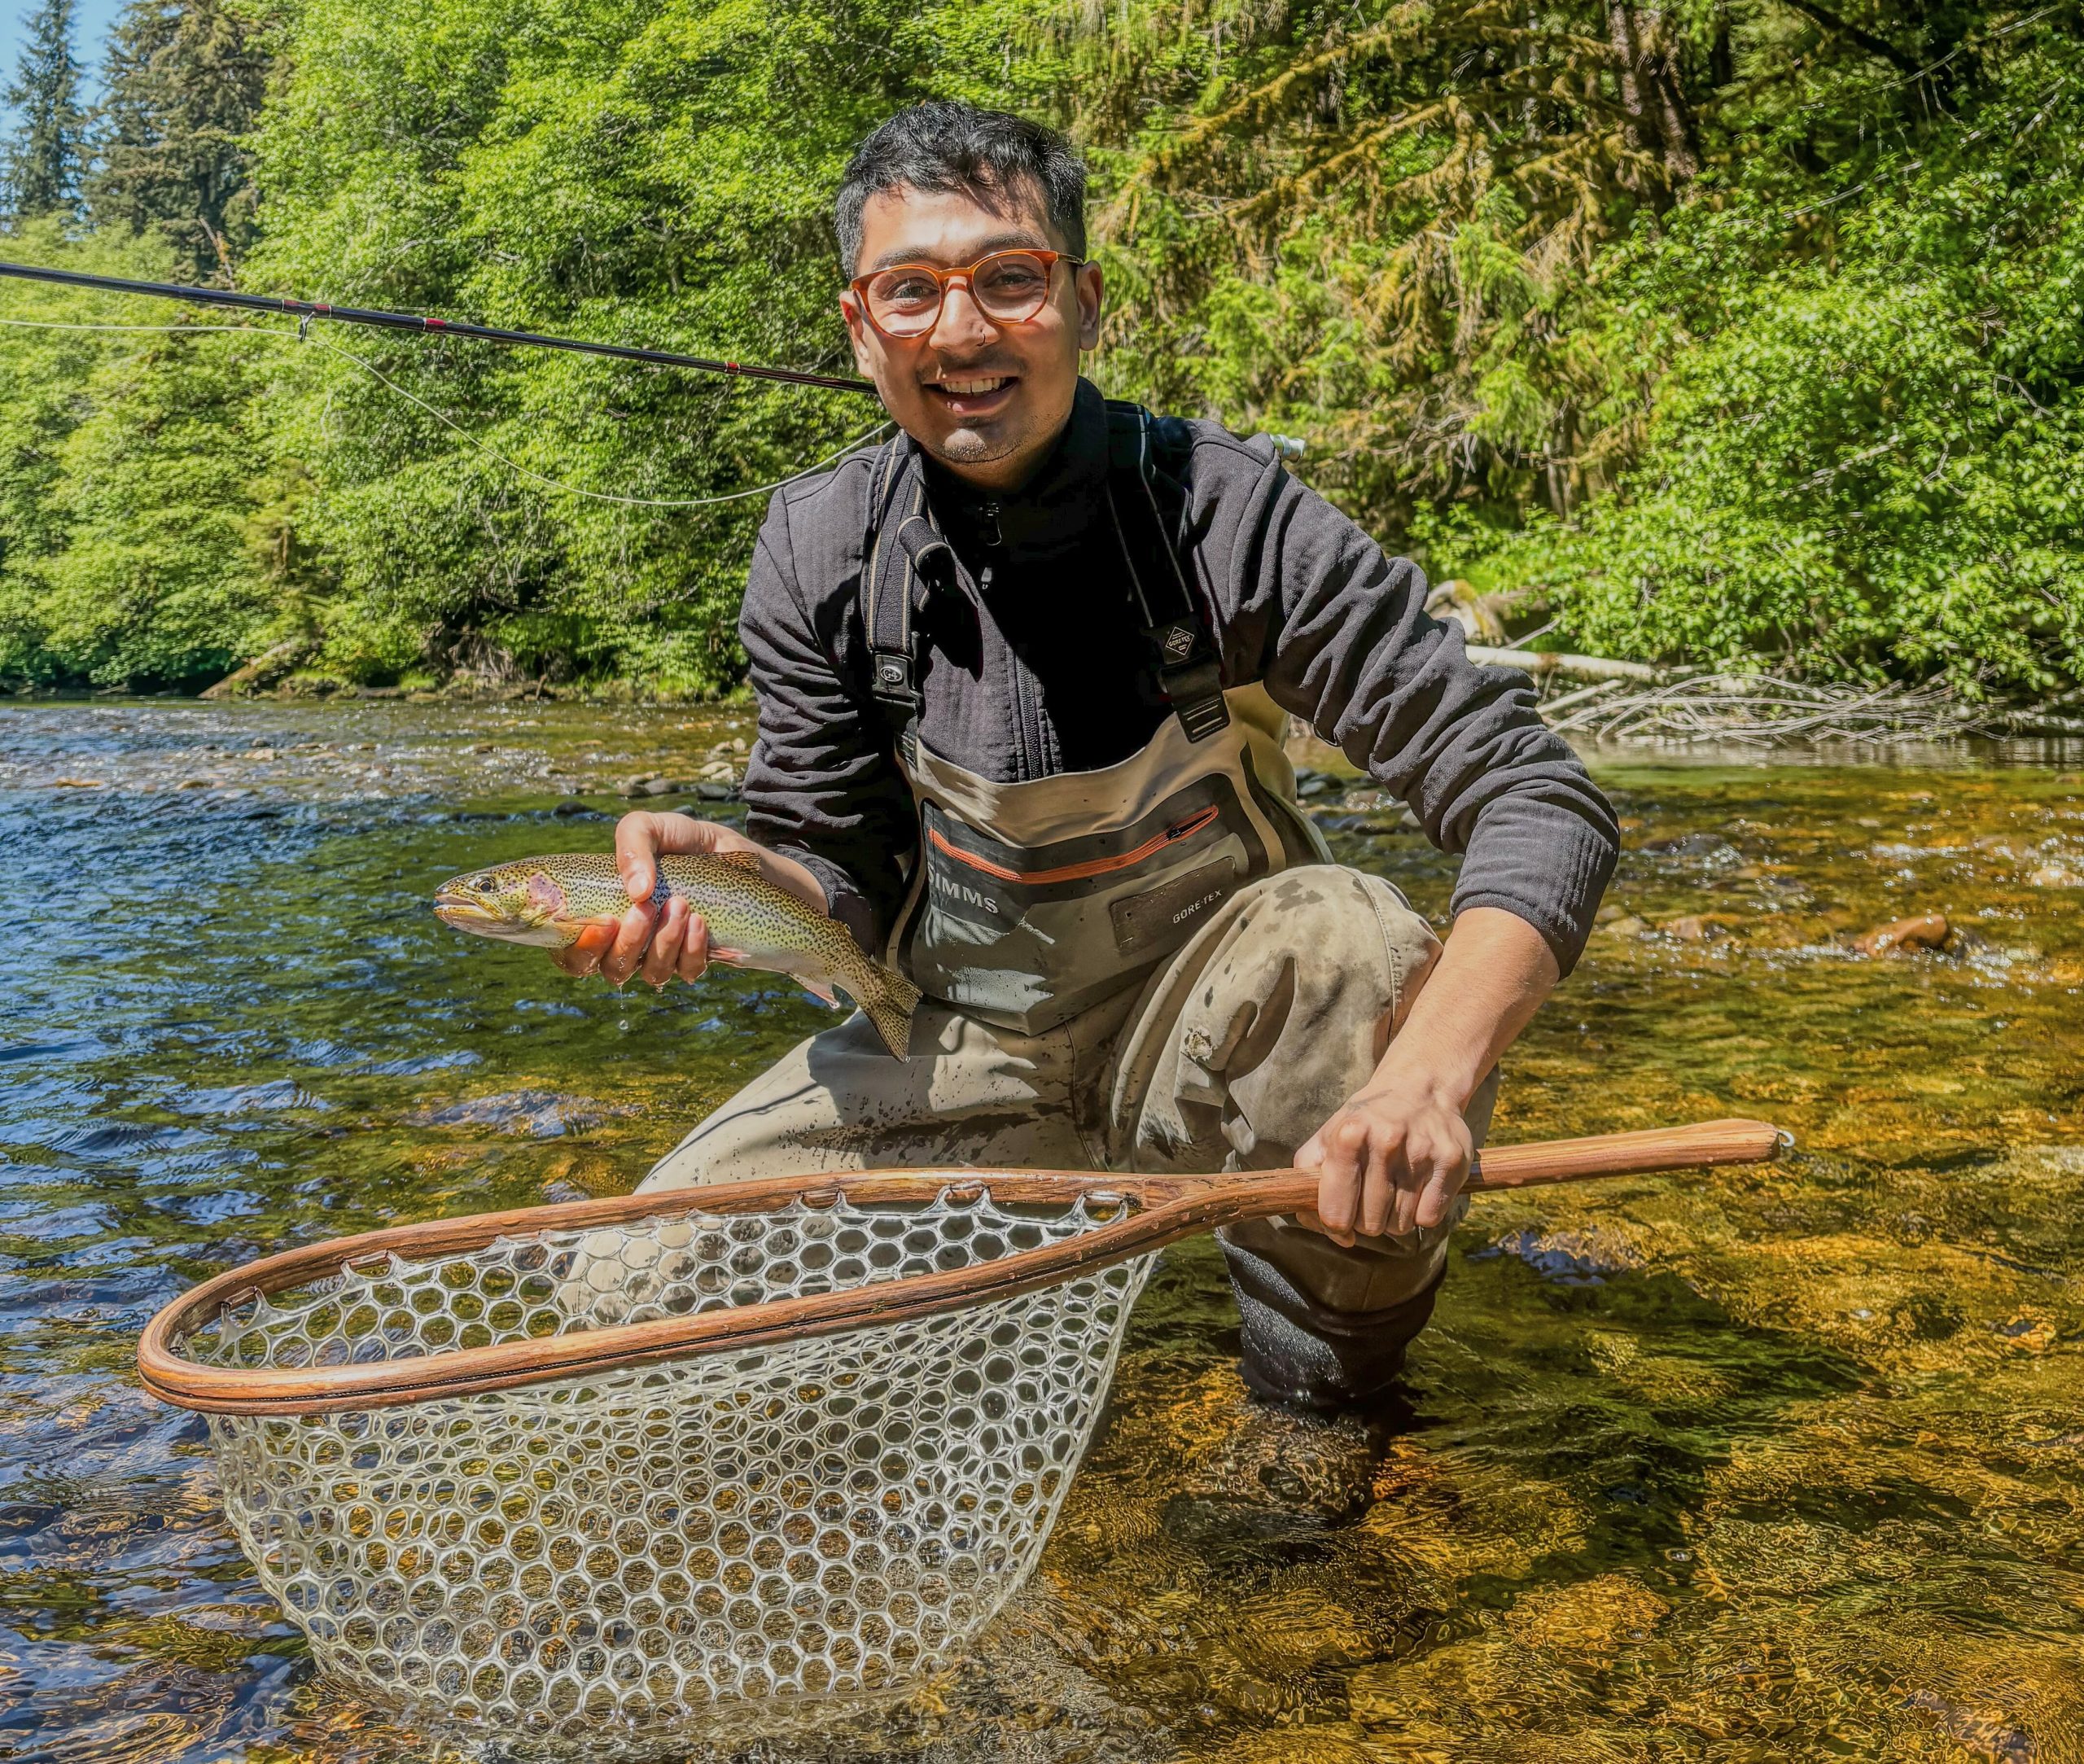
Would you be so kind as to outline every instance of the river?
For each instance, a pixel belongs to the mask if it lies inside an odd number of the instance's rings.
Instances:
[[[1630,835],[1606,927],[1511,1061],[1499,1141],[1752,1113],[1789,1127],[1801,1149],[1772,1170],[1623,1181],[1479,1201],[1394,1412],[1330,1424],[1254,1408],[1234,1373],[1236,1316],[1206,1244],[1172,1251],[1136,1314],[1109,1414],[1035,1578],[962,1669],[873,1720],[689,1736],[688,1758],[1139,1760],[2084,1758],[2084,777],[2076,755],[2034,766],[1944,755],[1902,766],[1598,761]],[[697,994],[568,983],[539,955],[461,938],[426,910],[440,878],[503,855],[607,845],[622,781],[647,772],[687,781],[750,729],[743,711],[105,702],[0,706],[0,904],[10,943],[0,1032],[0,1757],[116,1764],[431,1759],[440,1749],[328,1686],[251,1576],[217,1509],[202,1424],[141,1394],[129,1359],[144,1320],[193,1280],[271,1250],[389,1223],[627,1190],[686,1126],[826,1015],[773,976],[725,974]],[[1366,793],[1320,799],[1340,857],[1388,875],[1437,916],[1453,869]],[[1869,959],[1848,948],[1854,933],[1927,910],[1955,922],[1949,950]]]

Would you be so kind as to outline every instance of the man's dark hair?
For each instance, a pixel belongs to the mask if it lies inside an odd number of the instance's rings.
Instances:
[[[864,209],[871,195],[905,186],[929,193],[967,191],[998,198],[1026,182],[1040,189],[1049,224],[1075,256],[1085,256],[1085,170],[1066,138],[1054,130],[1011,114],[950,101],[926,101],[900,112],[864,140],[848,164],[837,196],[835,221],[844,274],[856,274],[862,239]]]

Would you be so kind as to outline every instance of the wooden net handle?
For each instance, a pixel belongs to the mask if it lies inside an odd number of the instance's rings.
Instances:
[[[1031,1291],[1227,1224],[1308,1210],[1315,1202],[1319,1172],[1292,1169],[1226,1175],[1112,1176],[1070,1171],[871,1171],[755,1181],[528,1209],[386,1229],[293,1250],[214,1276],[161,1310],[140,1337],[138,1363],[147,1389],[165,1400],[205,1412],[287,1415],[371,1407],[487,1392],[913,1320]],[[1067,1205],[1082,1197],[1128,1202],[1123,1216],[1079,1236],[970,1267],[764,1303],[410,1359],[311,1368],[219,1368],[187,1360],[173,1344],[233,1303],[303,1284],[379,1255],[418,1258],[467,1253],[505,1237],[606,1227],[691,1212],[716,1215],[771,1211],[793,1202],[925,1205],[946,1190],[988,1191],[1000,1203]],[[1543,1183],[1771,1160],[1787,1138],[1768,1123],[1727,1119],[1683,1127],[1500,1148],[1486,1152],[1468,1188],[1486,1193]]]

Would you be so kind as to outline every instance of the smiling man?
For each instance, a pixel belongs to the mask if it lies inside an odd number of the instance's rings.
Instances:
[[[1384,1389],[1429,1313],[1503,1053],[1580,952],[1617,851],[1612,811],[1568,749],[1539,724],[1524,676],[1472,665],[1457,632],[1425,616],[1424,578],[1285,472],[1267,442],[1106,401],[1078,370],[1099,337],[1103,272],[1087,255],[1082,169],[1059,136],[1011,116],[937,103],[901,112],[861,145],[836,204],[848,333],[900,435],[775,496],[755,556],[741,624],[760,724],[746,781],[749,836],[676,815],[627,816],[616,838],[631,912],[559,958],[571,971],[696,980],[711,958],[705,928],[676,900],[653,913],[654,861],[661,851],[742,849],[924,989],[907,1059],[892,1059],[860,1016],[812,1037],[694,1129],[647,1179],[646,1188],[812,1170],[912,1165],[1172,1170],[1320,1167],[1316,1214],[1228,1232],[1247,1382],[1265,1397],[1325,1407],[1364,1403]],[[1292,712],[1409,805],[1435,845],[1464,854],[1445,944],[1386,880],[1335,864],[1294,800],[1281,736]]]

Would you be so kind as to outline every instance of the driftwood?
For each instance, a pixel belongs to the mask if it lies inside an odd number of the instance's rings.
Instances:
[[[1539,678],[1556,675],[1596,681],[1662,682],[1692,671],[1662,669],[1644,663],[1593,656],[1521,650],[1471,645],[1465,651],[1471,660],[1479,664],[1512,667]]]
[[[1679,746],[1697,742],[1766,747],[1790,745],[1910,745],[1981,737],[2031,736],[2084,737],[2084,716],[2072,711],[2084,698],[2082,687],[2031,707],[2008,707],[1970,702],[1942,681],[1875,687],[1810,684],[1771,675],[1733,675],[1690,668],[1665,668],[1603,657],[1534,652],[1471,645],[1466,653],[1478,664],[1515,668],[1535,677],[1543,694],[1539,707],[1552,731],[1589,742]],[[1558,693],[1558,681],[1586,681],[1591,684]]]
[[[1555,733],[1592,742],[1675,745],[1703,742],[1758,747],[1840,744],[1885,746],[2017,734],[2084,735],[2084,721],[2042,710],[2008,709],[1967,701],[1941,681],[1909,685],[1893,682],[1876,688],[1813,685],[1774,676],[1696,673],[1629,689],[1618,681],[1548,700],[1542,711]]]
[[[300,635],[281,641],[204,690],[199,695],[203,699],[221,699],[266,688],[296,664],[313,647],[311,638]]]

